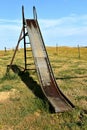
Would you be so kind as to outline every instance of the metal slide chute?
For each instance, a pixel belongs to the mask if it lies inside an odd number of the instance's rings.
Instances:
[[[44,42],[39,26],[37,19],[36,18],[34,19],[27,19],[25,20],[26,22],[27,29],[29,38],[31,45],[33,55],[36,68],[39,80],[40,81],[41,87],[45,95],[54,108],[55,110],[55,112],[61,112],[69,110],[75,106],[65,97],[65,96],[60,90],[58,86],[54,77],[54,76],[50,63],[47,53]]]

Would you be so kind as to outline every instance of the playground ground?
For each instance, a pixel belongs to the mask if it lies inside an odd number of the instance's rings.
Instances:
[[[72,110],[67,112],[61,113],[53,113],[50,106],[48,102],[44,97],[40,87],[35,69],[35,67],[33,64],[33,59],[31,58],[29,60],[30,65],[29,68],[30,70],[23,73],[24,60],[23,57],[23,49],[19,49],[15,58],[13,68],[8,75],[8,76],[5,75],[7,66],[10,63],[14,50],[0,51],[0,129],[3,130],[87,130],[87,48],[80,48],[80,50],[77,49],[79,48],[63,47],[47,47],[47,50],[52,67],[55,77],[59,86],[62,91],[70,100],[75,106],[75,109]],[[31,57],[31,53],[29,50],[29,56]]]

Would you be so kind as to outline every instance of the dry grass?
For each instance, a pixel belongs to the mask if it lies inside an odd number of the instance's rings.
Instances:
[[[50,61],[58,84],[60,88],[63,92],[73,103],[76,107],[76,108],[68,112],[60,113],[51,113],[50,109],[50,105],[44,97],[40,88],[35,70],[31,70],[24,73],[22,72],[23,68],[19,68],[18,66],[24,67],[23,51],[22,49],[18,51],[16,57],[14,61],[15,66],[14,67],[15,69],[13,73],[12,69],[7,77],[5,74],[7,65],[10,63],[13,52],[11,50],[6,52],[2,51],[0,51],[0,100],[0,129],[3,130],[87,130],[87,48],[80,48],[80,57],[79,59],[78,48],[63,47],[59,47],[58,46],[57,51],[55,47],[47,47],[47,49]],[[32,65],[33,62],[32,58],[28,61],[31,65],[29,67],[30,69],[35,67],[36,66]],[[32,56],[30,52],[29,51],[29,56],[31,57]]]

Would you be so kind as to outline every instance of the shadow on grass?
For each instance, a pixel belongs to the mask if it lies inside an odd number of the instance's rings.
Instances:
[[[37,82],[33,80],[33,79],[30,75],[28,71],[21,71],[20,67],[19,67],[16,65],[12,65],[11,68],[12,69],[14,73],[18,74],[18,75],[21,79],[26,85],[30,90],[32,90],[33,93],[38,97],[42,99],[45,99],[45,97],[43,93],[39,84],[37,84]]]
[[[54,113],[54,110],[50,103],[48,101],[43,93],[43,92],[40,85],[35,81],[34,80],[30,75],[28,71],[21,71],[20,67],[19,67],[16,65],[12,65],[11,68],[12,69],[14,73],[18,74],[18,75],[21,79],[26,85],[38,98],[42,99],[44,104],[48,103],[49,105],[49,111],[50,113]],[[23,69],[23,68],[22,67],[22,69]]]

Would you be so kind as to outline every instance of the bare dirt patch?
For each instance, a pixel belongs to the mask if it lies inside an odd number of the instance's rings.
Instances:
[[[5,100],[9,99],[10,95],[10,92],[0,92],[0,102],[7,101]]]
[[[15,99],[15,98],[19,98],[19,92],[17,90],[13,89],[10,91],[4,92],[0,92],[0,102],[4,102],[10,99],[10,98]]]

